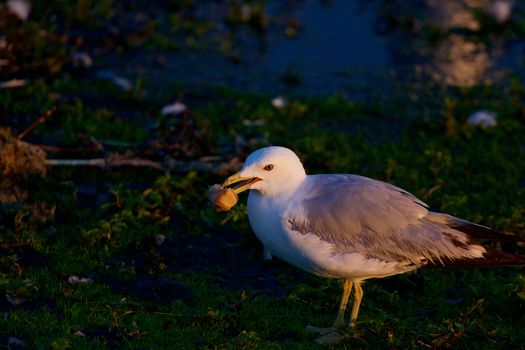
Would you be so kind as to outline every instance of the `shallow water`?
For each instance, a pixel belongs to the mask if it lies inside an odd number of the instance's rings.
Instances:
[[[472,86],[502,81],[511,74],[523,75],[525,42],[520,34],[525,28],[525,17],[522,4],[506,0],[380,1],[333,1],[303,0],[299,1],[269,1],[262,10],[268,24],[260,27],[247,25],[228,26],[224,20],[228,13],[228,4],[220,2],[198,4],[197,16],[214,24],[208,38],[208,48],[195,50],[189,48],[173,52],[163,52],[166,63],[162,68],[148,67],[144,69],[144,61],[151,61],[158,52],[138,54],[128,59],[128,70],[160,84],[176,82],[191,86],[224,85],[234,88],[270,94],[291,93],[304,93],[318,95],[338,93],[352,96],[364,91],[388,92],[397,82],[415,82],[436,83],[443,86]],[[239,11],[248,24],[256,17],[256,5],[243,5]]]

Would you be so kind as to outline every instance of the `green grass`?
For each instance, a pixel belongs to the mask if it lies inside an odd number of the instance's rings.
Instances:
[[[23,340],[27,348],[52,349],[163,349],[304,349],[321,348],[305,330],[305,325],[328,326],[334,321],[341,291],[340,282],[314,277],[278,261],[263,264],[261,247],[251,231],[246,214],[245,198],[230,213],[216,214],[207,204],[207,186],[222,181],[227,174],[173,169],[168,172],[137,168],[91,169],[61,167],[48,169],[47,176],[23,184],[30,192],[29,200],[0,205],[0,243],[13,246],[0,249],[0,344],[7,344],[9,336]],[[28,73],[42,72],[46,76],[18,89],[3,90],[0,96],[0,120],[17,135],[53,105],[58,106],[55,113],[25,138],[29,142],[77,148],[91,146],[91,139],[116,141],[95,153],[49,154],[48,157],[101,157],[128,152],[159,161],[174,159],[189,162],[212,154],[225,162],[236,156],[245,157],[249,151],[270,144],[289,146],[299,153],[309,173],[356,173],[388,181],[409,190],[436,209],[525,237],[525,133],[524,86],[515,78],[498,85],[445,90],[432,86],[401,86],[392,95],[365,103],[338,96],[289,96],[290,104],[281,110],[271,106],[270,96],[233,91],[225,87],[185,87],[179,84],[162,91],[151,81],[127,93],[94,78],[71,74],[66,66],[54,67],[66,50],[62,45],[46,47],[41,38],[27,45],[39,49],[27,60],[43,63],[24,68]],[[487,270],[428,270],[367,282],[358,325],[337,348],[447,348],[462,349],[525,348],[525,270],[518,268]],[[57,10],[75,28],[93,30],[101,26],[106,7],[115,8],[111,1],[99,2],[87,19],[81,10],[92,2],[78,1]],[[498,127],[482,130],[466,124],[470,112],[488,108],[498,113]],[[184,118],[161,116],[158,110],[174,96],[183,96],[191,110]],[[31,204],[56,205],[55,219],[35,222]],[[19,35],[31,36],[39,25],[59,33],[63,28],[47,23],[44,17],[35,17]],[[73,284],[68,281],[72,275],[91,279],[87,284]],[[262,126],[246,126],[245,120],[262,120]],[[164,38],[162,32],[153,34],[153,44]],[[163,244],[156,244],[160,234],[166,238]],[[412,101],[408,95],[418,94],[418,101]]]
[[[52,193],[44,199],[57,205],[56,220],[43,226],[32,224],[27,217],[3,221],[4,236],[11,244],[29,239],[37,257],[25,262],[17,261],[25,250],[2,251],[2,293],[7,296],[25,300],[19,307],[4,302],[5,317],[0,320],[1,337],[18,336],[30,347],[45,348],[262,348],[312,348],[316,337],[304,331],[305,324],[330,325],[335,314],[340,292],[339,283],[311,276],[279,263],[276,277],[285,292],[278,296],[252,286],[229,288],[215,274],[224,275],[219,261],[192,271],[192,261],[178,261],[153,243],[156,235],[163,234],[176,242],[178,238],[236,236],[235,250],[245,251],[246,264],[254,264],[260,257],[260,247],[251,233],[243,204],[228,214],[215,214],[206,204],[207,185],[218,182],[223,178],[206,173],[174,173],[164,175],[146,170],[130,176],[129,170],[102,170],[52,169],[42,184]],[[478,130],[465,125],[466,114],[460,112],[464,104],[477,104],[476,92],[458,94],[454,109],[446,111],[454,121],[453,126],[438,114],[432,121],[410,120],[400,133],[393,136],[368,124],[368,118],[381,119],[381,111],[337,98],[316,99],[300,98],[285,110],[275,110],[264,97],[225,93],[219,101],[207,102],[194,111],[195,124],[207,132],[217,155],[228,156],[220,147],[237,134],[255,137],[254,147],[270,144],[284,144],[298,150],[310,172],[354,172],[390,181],[415,193],[438,209],[510,232],[523,233],[525,191],[522,185],[525,163],[523,114],[509,114],[507,105],[493,106],[500,114],[499,126],[492,130]],[[456,271],[421,271],[414,274],[367,282],[358,328],[340,347],[357,348],[392,347],[420,348],[426,346],[465,348],[521,347],[524,341],[524,279],[522,270],[512,269]],[[111,111],[91,112],[77,101],[70,105],[62,105],[61,110],[89,116],[79,128],[73,119],[63,118],[64,125],[44,124],[36,136],[68,131],[69,137],[95,130],[101,134],[115,132]],[[114,278],[121,283],[142,279],[148,276],[183,282],[192,294],[191,300],[173,298],[167,303],[142,298],[131,289],[111,288]],[[109,190],[108,198],[94,207],[79,206],[71,183],[76,181]],[[142,133],[138,125],[122,123],[119,140],[134,140],[128,136]],[[94,282],[84,285],[71,285],[67,280],[70,275],[90,276]],[[241,122],[248,117],[265,119],[265,126],[248,129]],[[79,330],[86,336],[74,335]]]

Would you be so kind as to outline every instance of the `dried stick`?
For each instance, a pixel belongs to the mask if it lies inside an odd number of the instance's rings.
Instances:
[[[95,159],[46,159],[45,164],[49,166],[85,166],[106,168],[109,167],[122,167],[126,166],[141,167],[147,167],[154,168],[160,170],[164,170],[164,167],[160,163],[145,159],[137,158],[130,159],[124,158],[110,158],[106,159],[102,158],[97,158]]]
[[[82,159],[46,159],[45,164],[49,166],[64,166],[81,167],[81,166],[105,168],[130,166],[135,167],[148,167],[163,171],[168,170],[183,172],[193,171],[206,172],[223,175],[233,171],[237,171],[241,165],[239,158],[234,158],[226,163],[219,163],[211,161],[216,159],[216,157],[203,157],[197,160],[187,162],[171,159],[167,161],[165,165],[161,163],[141,158],[133,158],[117,157],[113,156],[108,158]]]
[[[20,140],[27,135],[30,131],[43,122],[50,116],[53,114],[56,109],[56,106],[53,106],[53,107],[44,113],[34,122],[25,130],[18,136],[18,140]]]
[[[29,243],[27,242],[23,242],[19,243],[0,243],[0,250],[16,249],[25,247],[29,245]]]
[[[84,148],[68,148],[60,146],[56,146],[41,144],[34,144],[34,145],[39,147],[45,151],[47,152],[72,153],[90,153],[94,152],[99,151],[101,150],[99,145],[97,144]]]

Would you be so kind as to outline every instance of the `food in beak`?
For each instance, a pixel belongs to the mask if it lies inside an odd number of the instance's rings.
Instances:
[[[225,188],[220,185],[215,184],[209,188],[209,198],[210,202],[214,207],[217,212],[229,211],[238,201],[238,197],[236,193],[230,188]]]

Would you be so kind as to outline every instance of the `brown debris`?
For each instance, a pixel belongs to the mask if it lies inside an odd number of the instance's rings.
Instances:
[[[0,173],[2,174],[2,178],[25,178],[28,174],[35,175],[33,174],[44,176],[46,172],[45,158],[46,154],[41,148],[19,140],[11,134],[10,130],[5,128],[0,128]]]
[[[39,202],[35,203],[26,205],[30,212],[30,222],[38,225],[42,225],[46,223],[54,220],[55,216],[56,206],[55,204],[51,204],[44,202]]]
[[[6,128],[0,128],[0,211],[9,208],[12,204],[21,205],[20,209],[28,213],[26,218],[28,223],[36,225],[41,225],[54,220],[55,214],[55,204],[43,202],[35,202],[30,199],[29,190],[30,185],[35,179],[44,177],[46,173],[46,153],[39,147],[20,140]]]
[[[5,203],[12,203],[27,200],[28,194],[22,183],[26,180],[34,176],[45,176],[46,171],[45,158],[46,154],[41,148],[19,140],[11,134],[10,130],[6,128],[0,128],[0,204]]]

